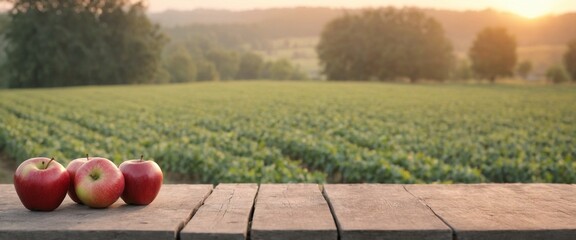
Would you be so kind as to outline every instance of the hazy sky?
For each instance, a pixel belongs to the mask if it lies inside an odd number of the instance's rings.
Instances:
[[[541,16],[550,13],[560,13],[572,11],[576,11],[576,0],[148,0],[150,5],[150,10],[154,12],[162,11],[167,9],[182,10],[188,10],[198,8],[210,8],[240,10],[258,8],[281,7],[308,6],[355,7],[365,7],[386,6],[390,5],[399,6],[408,6],[427,7],[447,9],[483,9],[490,8],[512,12],[529,17]]]

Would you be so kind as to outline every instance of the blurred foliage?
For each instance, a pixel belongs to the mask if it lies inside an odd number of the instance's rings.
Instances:
[[[208,61],[213,62],[220,76],[220,79],[225,80],[230,80],[235,79],[239,69],[240,64],[240,60],[237,53],[233,51],[229,51],[217,49],[213,49],[208,51],[205,56]]]
[[[91,1],[69,0],[56,1],[52,0],[15,0],[9,14],[11,20],[5,30],[5,37],[8,41],[7,51],[7,60],[5,66],[10,87],[47,87],[104,84],[128,84],[153,82],[160,63],[160,54],[166,38],[159,32],[159,27],[149,21],[142,2],[131,3],[125,0],[97,0]]]
[[[182,26],[170,27],[163,28],[164,33],[169,36],[172,41],[177,44],[182,43],[189,44],[189,48],[197,48],[191,51],[193,54],[201,52],[203,48],[211,49],[216,48],[221,48],[235,50],[245,50],[245,46],[249,45],[253,49],[266,49],[269,47],[271,38],[268,36],[262,33],[258,27],[253,25],[237,24],[229,23],[231,24],[190,24]]]
[[[107,157],[118,163],[144,155],[157,161],[166,173],[193,182],[378,182],[385,183],[476,182],[537,182],[576,183],[576,124],[576,88],[572,86],[446,85],[409,85],[362,83],[268,82],[258,82],[149,86],[95,87],[42,90],[0,90],[0,147],[18,162],[34,156],[54,156],[63,163],[86,154]]]
[[[524,79],[528,79],[528,77],[533,67],[532,62],[527,60],[524,60],[517,65],[516,70],[517,75]]]
[[[238,71],[235,78],[242,79],[257,79],[261,77],[261,73],[265,65],[264,60],[258,54],[248,52],[241,55]]]
[[[576,39],[572,39],[568,44],[568,49],[565,54],[564,57],[564,65],[570,76],[573,81],[576,81]]]
[[[7,70],[5,66],[6,56],[5,49],[7,44],[6,40],[4,36],[6,28],[8,25],[10,20],[8,14],[4,13],[0,13],[0,89],[3,88],[7,88],[9,85],[8,81],[7,74],[6,75]]]
[[[493,82],[499,77],[503,77],[512,76],[516,65],[517,58],[516,47],[516,41],[514,37],[509,34],[505,28],[493,28],[489,27],[479,32],[469,52],[469,56],[472,62],[472,67],[477,75],[480,77],[488,79]]]
[[[424,79],[442,80],[448,77],[453,60],[451,44],[445,36],[442,26],[435,20],[427,16],[420,10],[409,8],[398,9],[392,8],[367,10],[359,14],[347,14],[328,23],[323,32],[317,50],[322,67],[329,80],[392,80],[402,78],[407,78],[413,81]]]
[[[297,68],[295,69],[288,60],[284,59],[280,59],[272,62],[267,62],[264,66],[261,75],[264,79],[285,80],[306,80],[307,76]]]
[[[475,77],[474,71],[472,70],[470,62],[466,59],[462,60],[459,60],[456,65],[451,74],[451,79],[454,80],[459,81],[464,80],[462,81],[474,79]]]
[[[569,82],[570,80],[570,75],[562,65],[557,65],[550,67],[546,74],[547,79],[554,83],[562,83]]]
[[[188,82],[195,81],[197,76],[197,68],[188,52],[184,49],[179,50],[181,51],[177,51],[172,54],[166,62],[166,69],[170,76],[170,81],[179,83],[184,82]]]
[[[270,41],[258,38],[259,34],[252,29],[245,26],[219,26],[191,25],[192,26],[171,28],[164,30],[171,40],[164,52],[164,67],[169,72],[177,71],[177,68],[172,67],[174,56],[185,54],[190,56],[191,62],[197,70],[196,76],[187,78],[184,82],[196,81],[239,80],[239,79],[304,80],[309,78],[302,70],[287,59],[267,60],[252,51],[263,49],[271,49]],[[174,79],[170,82],[183,82],[180,80]]]
[[[219,81],[220,79],[220,75],[215,66],[214,63],[204,60],[198,60],[200,61],[196,61],[197,71],[197,75],[196,77],[198,81]]]

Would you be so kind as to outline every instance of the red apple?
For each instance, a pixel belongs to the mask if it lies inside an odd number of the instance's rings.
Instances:
[[[121,197],[127,204],[142,205],[148,205],[155,199],[161,188],[163,180],[163,174],[158,164],[150,160],[144,161],[143,156],[138,160],[129,160],[122,163],[119,167],[120,171],[123,173],[125,180],[125,186],[124,191]]]
[[[28,209],[34,211],[52,211],[60,205],[64,199],[70,183],[70,178],[68,173],[63,166],[52,158],[37,157],[29,159],[21,163],[14,174],[14,185],[19,198],[23,205]]]
[[[76,194],[82,203],[93,208],[106,208],[118,200],[124,189],[124,177],[120,171],[113,162],[105,158],[93,158],[81,166],[77,171],[74,180]]]
[[[77,195],[75,191],[75,181],[74,181],[77,170],[84,164],[88,162],[89,158],[87,154],[85,158],[81,158],[75,159],[70,162],[69,163],[66,168],[70,176],[71,181],[69,187],[68,194],[73,201],[79,204],[83,204],[82,203],[77,196]]]

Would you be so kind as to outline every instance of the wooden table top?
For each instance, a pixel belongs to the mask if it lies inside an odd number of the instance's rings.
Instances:
[[[52,212],[33,212],[26,209],[20,202],[12,185],[4,184],[0,186],[0,239],[254,239],[258,240],[271,239],[386,239],[473,240],[477,239],[508,240],[522,239],[571,240],[576,239],[576,186],[565,184],[497,184],[413,185],[381,184],[221,184],[215,187],[211,185],[164,185],[157,199],[149,206],[129,206],[120,200],[107,209],[93,209],[74,203],[68,196],[59,208]]]

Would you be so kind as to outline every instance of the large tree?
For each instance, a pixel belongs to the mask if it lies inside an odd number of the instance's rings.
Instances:
[[[324,29],[317,50],[324,72],[329,80],[389,80],[401,78],[407,78],[413,81],[420,79],[432,79],[441,80],[448,77],[453,60],[451,44],[445,36],[442,26],[434,19],[427,16],[419,10],[411,8],[396,9],[392,8],[367,10],[359,14],[348,14],[332,21]]]
[[[469,52],[469,56],[472,62],[472,67],[478,76],[489,79],[491,82],[495,82],[496,78],[501,77],[512,76],[517,62],[516,45],[516,41],[514,37],[509,34],[505,28],[491,28],[489,27],[479,32]]]
[[[568,43],[568,49],[564,56],[564,64],[566,69],[571,76],[572,80],[576,81],[576,38]]]
[[[9,13],[11,20],[6,30],[5,36],[8,41],[6,66],[8,70],[9,87],[45,87],[79,85],[140,83],[153,81],[160,64],[160,54],[165,40],[158,27],[150,22],[145,13],[145,5],[141,2],[132,3],[126,0],[15,0]]]

